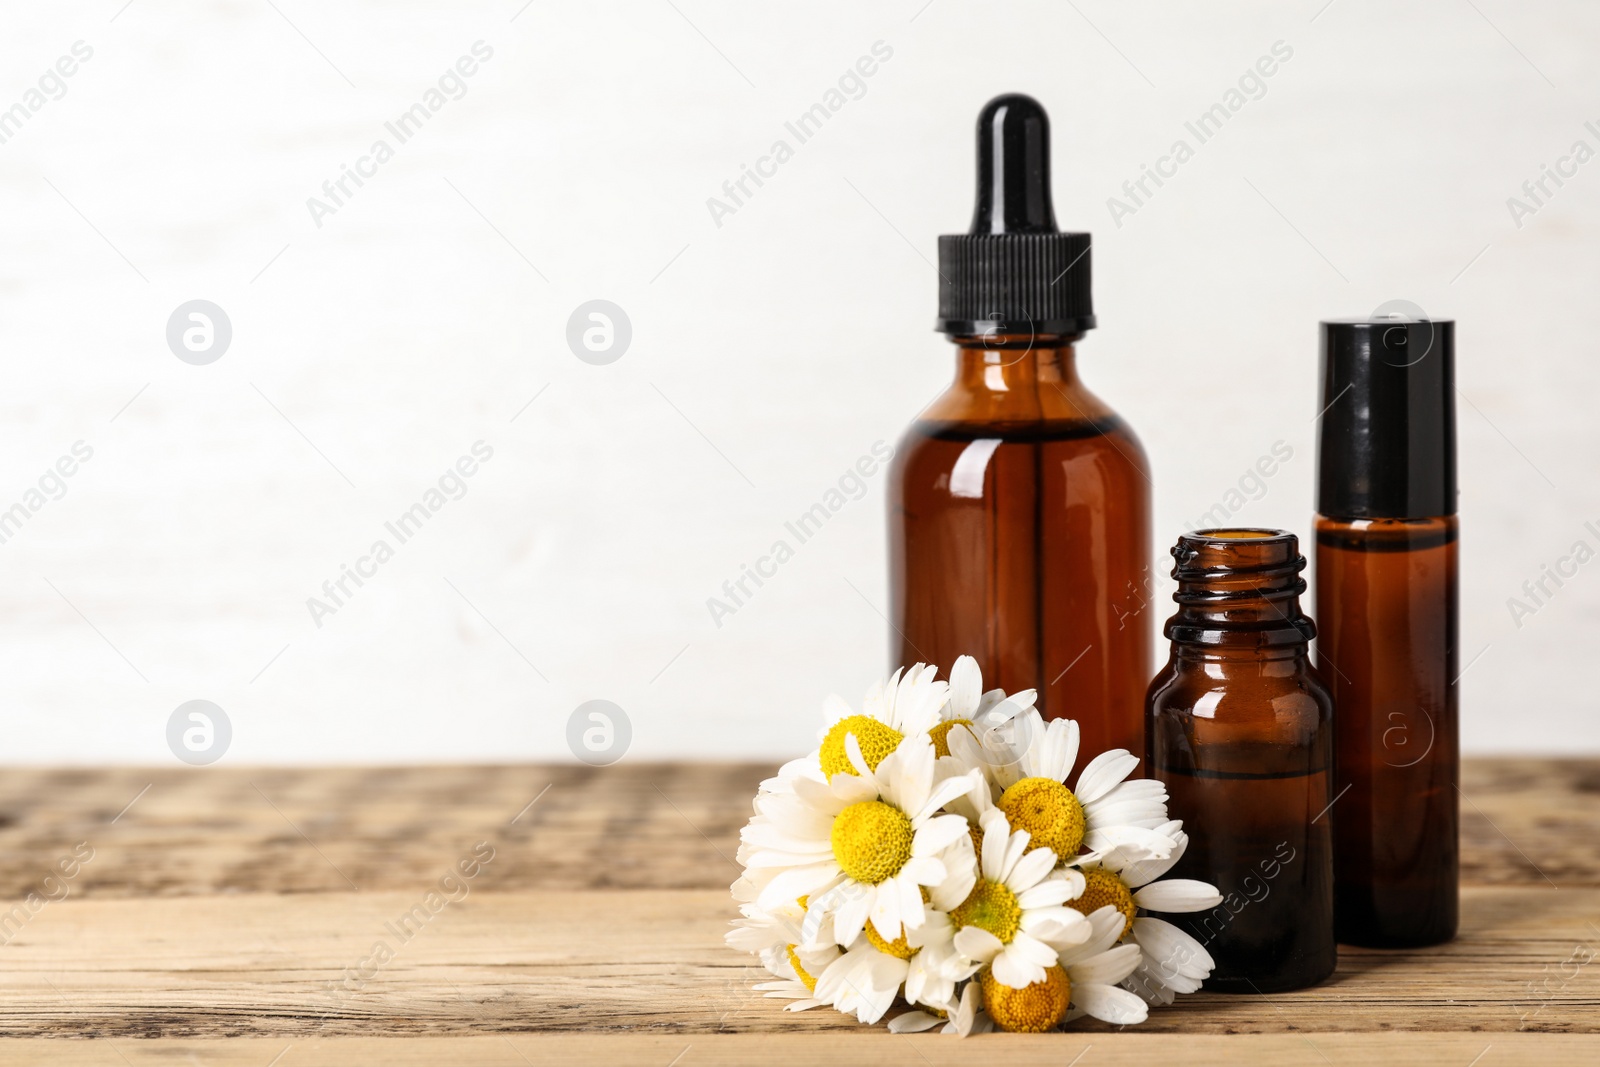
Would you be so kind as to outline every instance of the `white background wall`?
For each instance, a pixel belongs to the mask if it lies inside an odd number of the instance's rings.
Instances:
[[[971,211],[972,119],[991,94],[1026,90],[1052,109],[1058,219],[1093,234],[1099,328],[1081,348],[1084,377],[1140,431],[1156,470],[1156,553],[1282,439],[1295,454],[1238,521],[1308,529],[1313,479],[1316,321],[1403,298],[1459,323],[1465,747],[1474,752],[1600,750],[1600,720],[1588,680],[1600,593],[1600,563],[1590,564],[1518,628],[1506,601],[1581,538],[1600,549],[1594,467],[1600,162],[1589,162],[1518,228],[1506,200],[1581,139],[1600,150],[1600,7],[1571,2],[1022,3],[754,4],[691,0],[579,3],[104,2],[7,5],[0,41],[0,107],[11,107],[80,39],[94,56],[0,148],[0,361],[0,509],[11,506],[80,439],[94,455],[0,550],[0,669],[6,761],[170,761],[164,727],[179,702],[215,700],[234,724],[228,762],[567,759],[566,718],[581,700],[610,698],[631,716],[634,756],[786,756],[810,744],[828,690],[856,699],[886,660],[883,478],[843,510],[739,612],[715,627],[705,604],[879,439],[889,441],[950,376],[948,346],[933,332],[935,235],[964,229]],[[467,488],[319,629],[305,604],[479,439],[495,450]],[[494,57],[320,229],[305,204],[480,39]],[[1280,40],[1293,59],[1137,213],[1114,225],[1106,203]],[[880,40],[894,50],[864,90],[720,228],[705,205]],[[632,347],[608,367],[580,363],[563,340],[569,314],[592,297],[617,302],[633,321]],[[232,347],[208,367],[179,362],[163,337],[168,315],[194,297],[216,301],[232,319]]]

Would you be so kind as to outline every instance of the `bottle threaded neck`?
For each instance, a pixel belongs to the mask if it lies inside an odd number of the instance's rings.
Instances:
[[[1316,635],[1313,622],[1300,611],[1299,598],[1308,587],[1301,573],[1307,565],[1294,534],[1283,530],[1248,528],[1194,530],[1181,536],[1171,551],[1175,561],[1172,576],[1179,582],[1174,598],[1179,610],[1167,623],[1166,636],[1175,641],[1198,644],[1236,644],[1240,639],[1266,646],[1302,644]]]

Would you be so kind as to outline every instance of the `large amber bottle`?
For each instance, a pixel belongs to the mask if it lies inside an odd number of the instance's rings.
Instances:
[[[990,101],[978,118],[978,203],[970,234],[940,237],[940,328],[956,345],[955,381],[905,432],[893,463],[889,499],[892,664],[933,662],[948,671],[962,653],[978,659],[986,686],[1037,690],[1046,717],[1071,716],[1081,724],[1083,752],[1119,747],[1143,753],[1143,694],[1151,671],[1150,475],[1143,450],[1127,424],[1080,382],[1075,345],[1095,323],[1090,293],[1089,234],[1057,231],[1050,194],[1048,117],[1030,97],[1009,94]]]

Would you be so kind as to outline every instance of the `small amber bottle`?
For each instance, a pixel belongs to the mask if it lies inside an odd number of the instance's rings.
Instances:
[[[1335,812],[1336,922],[1340,942],[1371,947],[1410,947],[1441,943],[1455,936],[1458,920],[1457,535],[1452,322],[1379,318],[1326,321],[1322,325],[1322,405],[1315,555],[1316,611],[1321,624],[1316,657],[1336,703]]]
[[[1299,608],[1305,562],[1294,534],[1282,530],[1230,529],[1186,533],[1174,548],[1177,610],[1165,626],[1172,645],[1170,661],[1151,683],[1147,703],[1147,763],[1169,792],[1171,817],[1183,820],[1189,844],[1172,874],[1215,884],[1224,901],[1209,912],[1163,916],[1200,940],[1217,964],[1203,987],[1218,992],[1273,993],[1308,987],[1326,978],[1335,968],[1330,767],[1333,753],[1332,700],[1309,659],[1308,644],[1316,629]]]
[[[1051,201],[1048,119],[1038,101],[1015,93],[989,101],[979,116],[977,204],[969,233],[940,237],[940,330],[955,343],[955,382],[907,429],[894,458],[888,495],[892,665],[931,662],[947,673],[961,654],[977,658],[985,685],[1012,690],[1035,689],[1044,716],[1077,720],[1085,754],[1120,748],[1143,753],[1143,694],[1151,671],[1150,475],[1144,451],[1130,427],[1078,378],[1076,344],[1096,323],[1091,301],[1089,234],[1058,231]]]

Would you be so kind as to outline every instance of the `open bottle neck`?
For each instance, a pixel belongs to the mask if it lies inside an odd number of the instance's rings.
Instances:
[[[1301,610],[1299,598],[1308,588],[1302,574],[1307,562],[1299,553],[1297,538],[1286,531],[1237,529],[1196,531],[1182,536],[1172,551],[1175,561],[1172,575],[1179,583],[1174,597],[1179,609],[1167,622],[1165,632],[1177,649],[1190,654],[1202,651],[1219,655],[1273,656],[1303,653],[1316,628]]]

